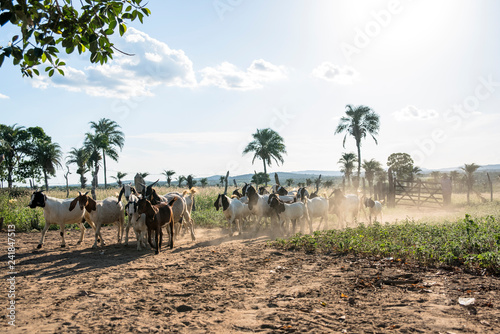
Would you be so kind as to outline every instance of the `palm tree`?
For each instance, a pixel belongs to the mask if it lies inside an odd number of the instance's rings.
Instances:
[[[225,176],[220,176],[219,183],[221,188],[222,186],[223,188],[225,181]]]
[[[465,166],[460,168],[465,172],[465,179],[467,186],[467,203],[470,204],[470,193],[472,189],[474,183],[474,179],[473,174],[477,169],[481,167],[482,166],[477,165],[474,163],[470,164],[465,164],[463,165]]]
[[[338,125],[335,131],[335,134],[346,132],[343,142],[343,146],[345,149],[345,142],[348,134],[349,135],[353,136],[356,142],[357,150],[358,164],[357,175],[359,181],[361,170],[361,140],[365,138],[367,134],[370,134],[377,145],[378,143],[374,135],[378,135],[378,131],[380,126],[380,120],[379,115],[374,112],[371,108],[363,105],[358,106],[346,105],[345,116],[341,117]]]
[[[182,182],[186,180],[186,177],[181,175],[179,175],[178,178],[178,186],[181,187],[182,187]]]
[[[460,175],[459,171],[454,170],[450,172],[450,177],[452,180],[453,185],[454,187],[459,184],[460,184],[459,179],[460,179]]]
[[[421,168],[417,166],[413,166],[411,172],[410,177],[410,181],[413,181],[415,177],[421,176],[422,170]]]
[[[54,143],[49,140],[42,140],[36,142],[33,157],[37,165],[41,167],[44,176],[46,192],[49,190],[48,181],[48,175],[55,176],[57,166],[62,168],[61,160],[62,158],[62,152],[59,143]]]
[[[14,177],[13,176],[15,167],[21,159],[23,154],[21,146],[23,140],[23,136],[26,132],[24,127],[15,125],[9,126],[0,123],[0,151],[3,155],[4,159],[4,164],[6,168],[6,178],[9,190],[12,186]]]
[[[311,186],[313,182],[314,181],[310,178],[306,178],[305,183],[307,187]]]
[[[104,174],[105,189],[107,188],[106,167],[106,155],[110,157],[112,160],[117,161],[119,156],[116,148],[122,149],[124,145],[124,133],[119,130],[120,126],[114,121],[105,118],[101,118],[98,122],[90,122],[91,128],[95,131],[95,135],[99,137],[100,140],[98,146],[100,150],[101,148],[103,162]]]
[[[116,175],[117,176],[112,176],[110,177],[116,180],[119,187],[123,186],[122,185],[122,184],[121,180],[127,175],[128,175],[127,173],[123,173],[119,171],[118,171]]]
[[[377,182],[385,182],[388,178],[388,172],[386,170],[382,169],[375,173],[375,176],[377,180]]]
[[[349,185],[350,185],[352,172],[354,168],[354,163],[357,161],[355,153],[351,152],[349,153],[343,153],[341,157],[337,163],[341,165],[341,169],[340,171],[345,174],[344,175],[347,180]]]
[[[88,156],[86,151],[83,147],[78,149],[73,147],[68,154],[67,160],[67,164],[77,164],[77,172],[80,176],[81,189],[85,188],[87,179],[84,175],[90,170],[87,166]]]
[[[208,179],[206,178],[202,178],[201,180],[200,178],[200,183],[202,187],[206,187],[208,183]]]
[[[170,187],[172,179],[171,177],[175,174],[175,171],[171,170],[164,170],[162,174],[166,177],[167,181],[168,187]]]
[[[285,182],[289,188],[290,187],[294,184],[294,179],[290,178],[288,179],[286,179]]]
[[[99,163],[102,158],[99,150],[100,150],[99,144],[101,140],[99,136],[90,133],[86,133],[84,144],[84,149],[88,157],[87,161],[87,165],[91,171],[92,177],[92,187],[97,189],[98,185],[98,173],[100,164]]]
[[[252,165],[257,157],[263,161],[264,169],[264,174],[267,174],[267,169],[266,164],[270,166],[273,159],[279,166],[279,163],[284,163],[284,159],[282,155],[287,153],[283,138],[275,131],[269,128],[264,129],[257,129],[256,133],[252,134],[253,140],[247,145],[243,152],[244,155],[250,152],[254,152],[252,163]],[[265,184],[267,185],[267,180]]]
[[[370,196],[372,194],[374,177],[375,177],[375,173],[380,170],[382,170],[382,166],[380,162],[379,162],[374,159],[368,160],[370,161],[364,160],[364,161],[362,166],[365,171],[365,178],[367,179],[369,187],[370,192]]]
[[[187,185],[187,186],[190,190],[195,184],[196,186],[197,181],[195,179],[194,181],[194,176],[191,174],[186,177]]]

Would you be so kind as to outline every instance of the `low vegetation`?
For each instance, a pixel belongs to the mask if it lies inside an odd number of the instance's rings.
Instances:
[[[288,250],[313,252],[350,253],[361,256],[373,256],[387,258],[392,261],[410,264],[419,264],[425,266],[462,266],[468,269],[477,271],[483,270],[496,274],[500,274],[500,214],[478,217],[472,217],[467,214],[465,218],[454,222],[430,223],[416,222],[410,219],[406,219],[397,224],[384,224],[376,223],[371,226],[361,225],[355,228],[348,228],[342,231],[338,230],[317,231],[312,235],[306,235],[298,234],[288,239],[278,239],[270,243],[273,246]]]

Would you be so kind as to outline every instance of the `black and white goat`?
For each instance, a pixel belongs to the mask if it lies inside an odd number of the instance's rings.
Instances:
[[[377,221],[377,217],[380,216],[380,220],[382,220],[382,205],[379,201],[375,201],[370,198],[365,198],[364,201],[364,206],[369,209],[369,222],[371,225],[372,221],[372,216],[374,217],[374,221]]]
[[[289,204],[284,202],[280,199],[280,196],[276,194],[272,194],[269,198],[270,206],[276,213],[281,224],[280,225],[286,234],[289,229],[288,225],[292,225],[291,234],[295,234],[295,230],[297,221],[298,221],[301,231],[305,230],[304,229],[304,224],[306,220],[309,223],[311,232],[312,230],[311,222],[309,218],[307,206],[307,201],[303,202],[297,202]]]
[[[37,248],[41,248],[44,242],[46,232],[51,224],[58,224],[60,228],[60,233],[62,240],[61,248],[66,246],[65,235],[65,224],[78,224],[80,229],[80,238],[77,244],[83,243],[85,228],[83,224],[84,212],[83,208],[70,212],[69,209],[73,199],[60,199],[48,196],[41,191],[35,191],[32,195],[28,206],[33,209],[37,207],[42,207],[44,211],[45,225],[43,229],[40,241]],[[95,227],[92,222],[88,223],[95,229]]]
[[[217,211],[222,208],[223,213],[228,222],[229,235],[232,236],[233,234],[233,223],[236,223],[236,225],[239,235],[241,235],[242,229],[242,220],[246,217],[248,213],[245,209],[245,204],[244,204],[236,198],[231,199],[227,196],[223,194],[219,194],[214,204]]]

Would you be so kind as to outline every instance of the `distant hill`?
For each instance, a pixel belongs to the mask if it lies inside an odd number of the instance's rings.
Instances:
[[[488,171],[500,172],[500,164],[491,164],[487,165],[483,165],[476,171],[483,172],[490,172]],[[437,169],[423,169],[423,173],[429,173],[435,170],[437,171],[444,172],[457,171],[461,171],[461,167],[463,167],[463,164],[462,166],[445,168]]]
[[[302,170],[304,171],[282,172],[278,172],[278,175],[281,182],[284,183],[286,179],[293,179],[296,185],[299,182],[305,182],[306,178],[314,179],[321,175],[323,180],[340,178],[344,175],[339,171],[311,170]],[[253,173],[234,176],[229,176],[229,184],[233,186],[233,178],[240,185],[251,180]],[[500,164],[489,164],[480,167],[477,172],[496,172],[500,173]],[[456,170],[461,171],[460,167],[464,166],[457,166],[459,167],[454,167],[435,169],[430,169],[422,168],[422,174],[428,174],[433,171],[448,172]],[[222,175],[214,175],[207,178],[208,184],[213,185],[218,184]],[[274,184],[274,172],[269,172],[271,180],[270,184]],[[166,181],[159,180],[158,185],[165,185]],[[133,183],[133,180],[124,180],[123,183]],[[177,185],[177,181],[173,180],[171,185]],[[116,186],[116,183],[109,183],[110,186]],[[150,184],[153,182],[148,180],[145,183]],[[201,178],[194,178],[199,182]],[[78,186],[78,184],[70,185],[71,186]]]

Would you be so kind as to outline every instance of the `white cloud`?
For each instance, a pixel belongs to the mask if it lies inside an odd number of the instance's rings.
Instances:
[[[128,53],[134,54],[134,56],[127,56],[115,51],[114,59],[103,65],[91,65],[82,70],[76,69],[69,66],[64,67],[65,76],[55,75],[50,78],[42,77],[38,80],[34,80],[33,85],[38,88],[46,88],[50,86],[58,87],[73,91],[83,91],[90,95],[95,96],[126,98],[137,96],[152,96],[151,88],[159,85],[189,87],[193,87],[197,84],[191,60],[185,55],[184,51],[170,49],[168,45],[153,38],[145,33],[133,28],[129,28],[118,48]]]
[[[283,66],[277,66],[262,59],[254,60],[250,66],[245,71],[241,70],[236,66],[228,62],[223,62],[222,64],[215,67],[207,67],[200,71],[202,76],[201,85],[211,85],[226,89],[245,90],[257,89],[263,87],[263,83],[282,79],[287,77],[287,69]]]
[[[359,77],[359,73],[351,67],[347,66],[340,67],[342,66],[335,65],[329,62],[324,62],[312,71],[312,75],[317,78],[332,82],[343,85],[348,85],[353,84],[355,80]]]
[[[417,120],[428,120],[436,118],[440,115],[438,112],[432,109],[428,109],[426,110],[418,108],[412,105],[408,105],[402,109],[393,113],[393,116],[395,116],[396,120],[400,121]]]
[[[6,95],[0,93],[0,99],[9,99],[10,97]]]

